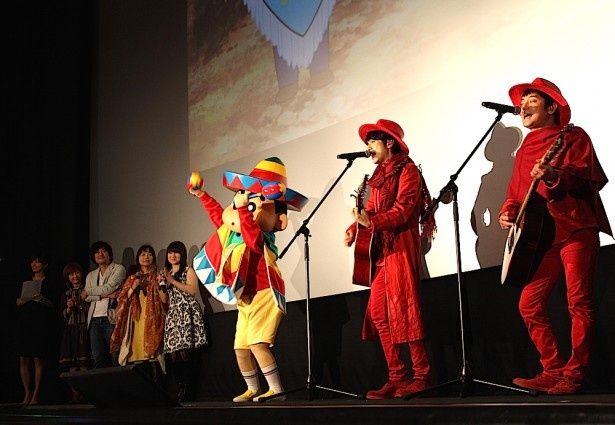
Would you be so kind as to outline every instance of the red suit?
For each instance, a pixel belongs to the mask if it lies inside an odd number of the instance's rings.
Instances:
[[[365,209],[370,219],[374,237],[372,249],[379,252],[363,328],[363,339],[373,339],[377,334],[381,341],[389,372],[389,382],[398,382],[407,379],[407,372],[400,355],[400,343],[410,343],[410,351],[415,379],[427,380],[430,368],[423,340],[425,336],[420,307],[421,238],[419,232],[419,220],[423,205],[423,182],[418,168],[408,157],[398,154],[390,160],[378,166],[369,182],[371,193]],[[383,203],[390,197],[394,200],[390,207],[383,207]],[[354,232],[354,225],[347,230]]]
[[[579,381],[583,379],[589,358],[590,339],[594,316],[591,300],[592,296],[592,281],[599,244],[598,231],[613,234],[598,192],[607,183],[607,179],[596,156],[589,136],[580,127],[575,127],[563,138],[563,148],[549,164],[557,171],[559,177],[549,185],[541,180],[537,188],[537,194],[545,200],[548,214],[552,219],[554,233],[552,244],[548,247],[535,273],[522,291],[519,303],[519,309],[530,336],[540,355],[540,360],[545,374],[556,377],[563,376]],[[528,134],[516,155],[514,168],[505,201],[499,214],[516,215],[532,180],[530,172],[535,164],[559,136],[562,127],[554,126],[533,130]],[[547,299],[563,273],[566,280],[568,304],[572,325],[571,333],[572,353],[567,362],[560,356],[558,344],[546,313]]]

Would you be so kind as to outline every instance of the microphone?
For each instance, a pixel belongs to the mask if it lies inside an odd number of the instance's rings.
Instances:
[[[338,154],[337,157],[339,159],[353,160],[358,158],[369,157],[371,156],[371,152],[368,150],[364,150],[366,151],[354,152]]]
[[[521,110],[520,107],[516,106],[507,105],[490,102],[482,102],[482,106],[491,109],[495,110],[500,113],[511,113],[515,115],[519,114]]]

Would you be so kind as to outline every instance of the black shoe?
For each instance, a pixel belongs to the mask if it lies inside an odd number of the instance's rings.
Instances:
[[[178,392],[177,395],[178,402],[187,401],[187,385],[184,383],[177,383]]]

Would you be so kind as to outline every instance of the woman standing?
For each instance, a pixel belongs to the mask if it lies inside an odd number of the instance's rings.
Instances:
[[[57,294],[53,285],[46,276],[45,271],[49,262],[41,255],[29,257],[29,264],[32,274],[31,280],[23,282],[21,296],[15,301],[18,308],[17,315],[17,352],[20,357],[20,374],[24,391],[24,398],[22,404],[38,404],[44,369],[44,358],[56,342],[53,337],[55,333],[55,306],[57,302]],[[32,381],[32,369],[34,369],[34,381]]]
[[[118,296],[117,322],[111,338],[111,352],[119,352],[119,365],[125,365],[129,363],[158,362],[163,372],[165,371],[164,357],[162,351],[165,320],[168,302],[168,297],[164,288],[160,286],[157,277],[156,261],[154,249],[149,245],[143,245],[138,250],[136,256],[137,265],[126,280]],[[156,368],[154,368],[154,380],[157,375]]]
[[[83,274],[82,267],[78,264],[73,262],[68,264],[64,267],[63,274],[64,280],[68,289],[62,295],[61,301],[62,311],[62,315],[65,321],[61,347],[60,366],[65,370],[73,372],[79,370],[87,370],[90,361],[88,332],[87,321],[87,315],[89,303],[83,300],[81,296],[84,289]],[[78,391],[72,388],[72,402],[76,402],[81,401],[81,396]]]
[[[161,282],[166,282],[169,299],[169,310],[166,318],[164,340],[164,353],[171,356],[173,371],[178,391],[178,399],[186,401],[192,398],[192,389],[189,384],[191,373],[190,366],[195,354],[193,350],[207,343],[201,307],[195,298],[198,290],[198,279],[193,268],[187,265],[187,251],[185,245],[179,241],[173,241],[167,248],[167,258],[165,262],[165,267],[159,278]]]

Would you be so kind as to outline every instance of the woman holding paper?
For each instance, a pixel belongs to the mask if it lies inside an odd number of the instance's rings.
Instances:
[[[38,404],[42,379],[44,370],[44,358],[54,343],[55,306],[57,302],[57,292],[45,273],[48,262],[41,254],[29,258],[29,264],[32,274],[31,280],[23,282],[21,296],[15,301],[18,308],[17,315],[17,352],[20,357],[20,374],[24,390],[24,398],[22,404]]]

